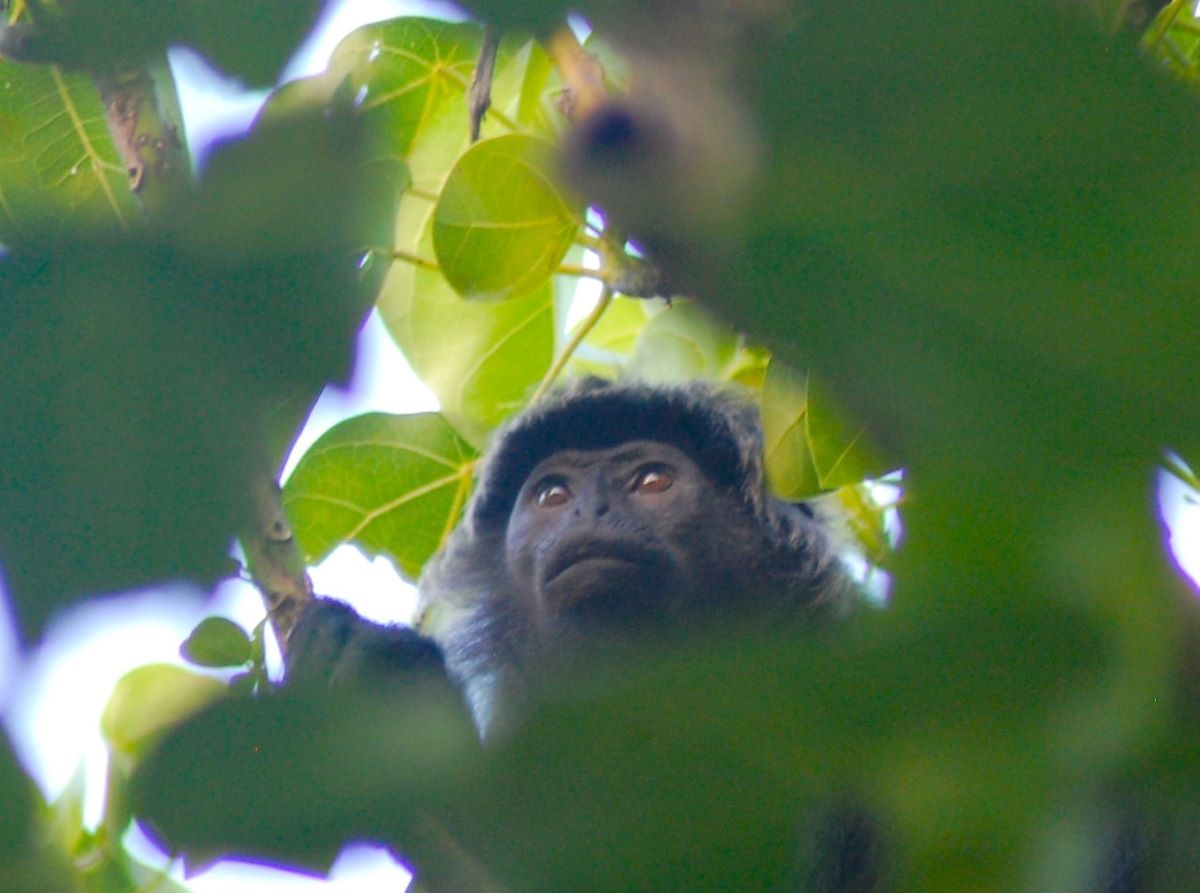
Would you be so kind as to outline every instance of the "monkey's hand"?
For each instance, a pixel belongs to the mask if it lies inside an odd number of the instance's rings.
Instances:
[[[407,626],[384,626],[364,620],[347,603],[319,597],[306,607],[292,633],[288,643],[287,680],[289,685],[365,686],[373,690],[386,689],[390,683],[411,683],[446,678],[442,651],[436,643]]]

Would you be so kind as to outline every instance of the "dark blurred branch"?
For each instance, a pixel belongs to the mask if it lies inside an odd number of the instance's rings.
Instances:
[[[604,71],[598,60],[583,48],[569,27],[564,25],[556,30],[545,42],[545,47],[552,61],[562,76],[565,87],[561,105],[564,113],[573,120],[585,118],[608,99],[608,94],[604,81]]]
[[[468,890],[483,893],[503,893],[507,889],[492,877],[483,865],[462,843],[456,836],[448,831],[440,820],[425,812],[420,816],[412,831],[414,847],[421,854],[416,860],[417,875],[414,881],[414,889],[438,893],[455,893]]]

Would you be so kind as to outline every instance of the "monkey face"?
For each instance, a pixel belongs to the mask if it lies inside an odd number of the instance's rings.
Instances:
[[[702,508],[702,493],[712,488],[701,469],[679,448],[658,441],[634,440],[606,450],[561,450],[536,465],[518,494],[506,529],[505,560],[513,591],[529,595],[531,612],[542,626],[574,625],[589,626],[640,618],[670,609],[673,599],[690,587],[694,561],[692,535]]]

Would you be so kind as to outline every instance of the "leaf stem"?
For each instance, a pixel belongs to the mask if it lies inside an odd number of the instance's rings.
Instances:
[[[585,267],[581,265],[569,264],[561,264],[555,272],[558,274],[605,281],[605,277],[600,269]]]
[[[375,250],[384,255],[389,257],[394,260],[401,260],[412,264],[420,268],[435,271],[440,271],[440,267],[436,262],[408,252],[398,248],[381,248]]]
[[[484,38],[467,94],[470,128],[470,137],[472,144],[480,139],[480,131],[483,119],[491,105],[491,90],[500,36],[499,32],[494,26],[486,25],[484,31]]]
[[[588,249],[599,252],[603,249],[604,245],[602,238],[591,235],[585,231],[581,230],[575,239],[576,243]]]
[[[584,339],[599,321],[612,302],[615,292],[609,284],[601,279],[603,283],[599,299],[590,314],[580,323],[542,380],[530,401],[531,406],[542,399],[561,374],[567,363]]]

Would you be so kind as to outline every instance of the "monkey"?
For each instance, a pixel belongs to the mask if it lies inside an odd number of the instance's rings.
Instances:
[[[362,621],[344,604],[320,599],[302,617],[289,642],[288,678],[338,680],[389,673],[436,672],[440,664],[457,684],[484,740],[515,727],[532,704],[537,681],[565,662],[580,662],[593,644],[637,640],[649,634],[678,634],[720,622],[823,624],[850,612],[859,588],[839,556],[834,537],[810,504],[784,502],[769,492],[764,472],[762,427],[757,408],[740,395],[703,383],[665,387],[586,378],[569,384],[499,429],[481,465],[461,522],[418,580],[419,610],[431,639],[405,627],[382,627]]]
[[[650,633],[674,634],[732,618],[763,622],[819,623],[849,612],[857,588],[837,554],[833,539],[809,505],[783,502],[768,491],[763,464],[763,434],[757,408],[738,395],[702,383],[670,387],[582,379],[525,412],[500,431],[484,461],[463,521],[418,581],[419,603],[485,738],[516,722],[527,707],[531,681],[565,660],[576,659],[593,642],[635,638]]]
[[[342,602],[319,598],[305,610],[288,643],[288,682],[400,688],[433,679],[457,689],[485,747],[515,733],[548,692],[543,683],[565,667],[580,669],[614,643],[640,649],[654,635],[684,638],[709,624],[790,625],[798,635],[849,616],[860,600],[861,589],[840,558],[838,537],[828,518],[811,504],[787,502],[771,494],[765,479],[761,422],[756,408],[740,395],[705,384],[658,386],[587,378],[570,384],[500,427],[478,468],[476,482],[460,523],[417,581],[421,629],[368,623]],[[887,890],[897,846],[879,817],[850,798],[798,809],[797,851],[807,866],[797,889],[827,893]],[[1133,892],[1153,888],[1153,872],[1180,861],[1159,821],[1118,804],[1110,811],[1115,830],[1101,847],[1096,889]]]
[[[318,598],[302,615],[288,643],[288,681],[389,686],[446,674],[460,693],[484,746],[516,733],[566,667],[583,668],[613,647],[638,649],[653,636],[685,637],[710,625],[737,623],[766,630],[789,624],[800,631],[832,624],[853,611],[860,592],[825,518],[809,504],[787,502],[771,494],[765,477],[762,426],[757,407],[739,393],[702,383],[662,386],[588,378],[570,383],[500,427],[481,461],[462,519],[417,581],[420,628],[378,626],[361,619],[344,603]],[[836,844],[828,881],[804,889],[877,889],[844,881],[847,845]],[[822,828],[857,844],[867,834],[839,816]],[[854,877],[877,873],[873,862]]]

